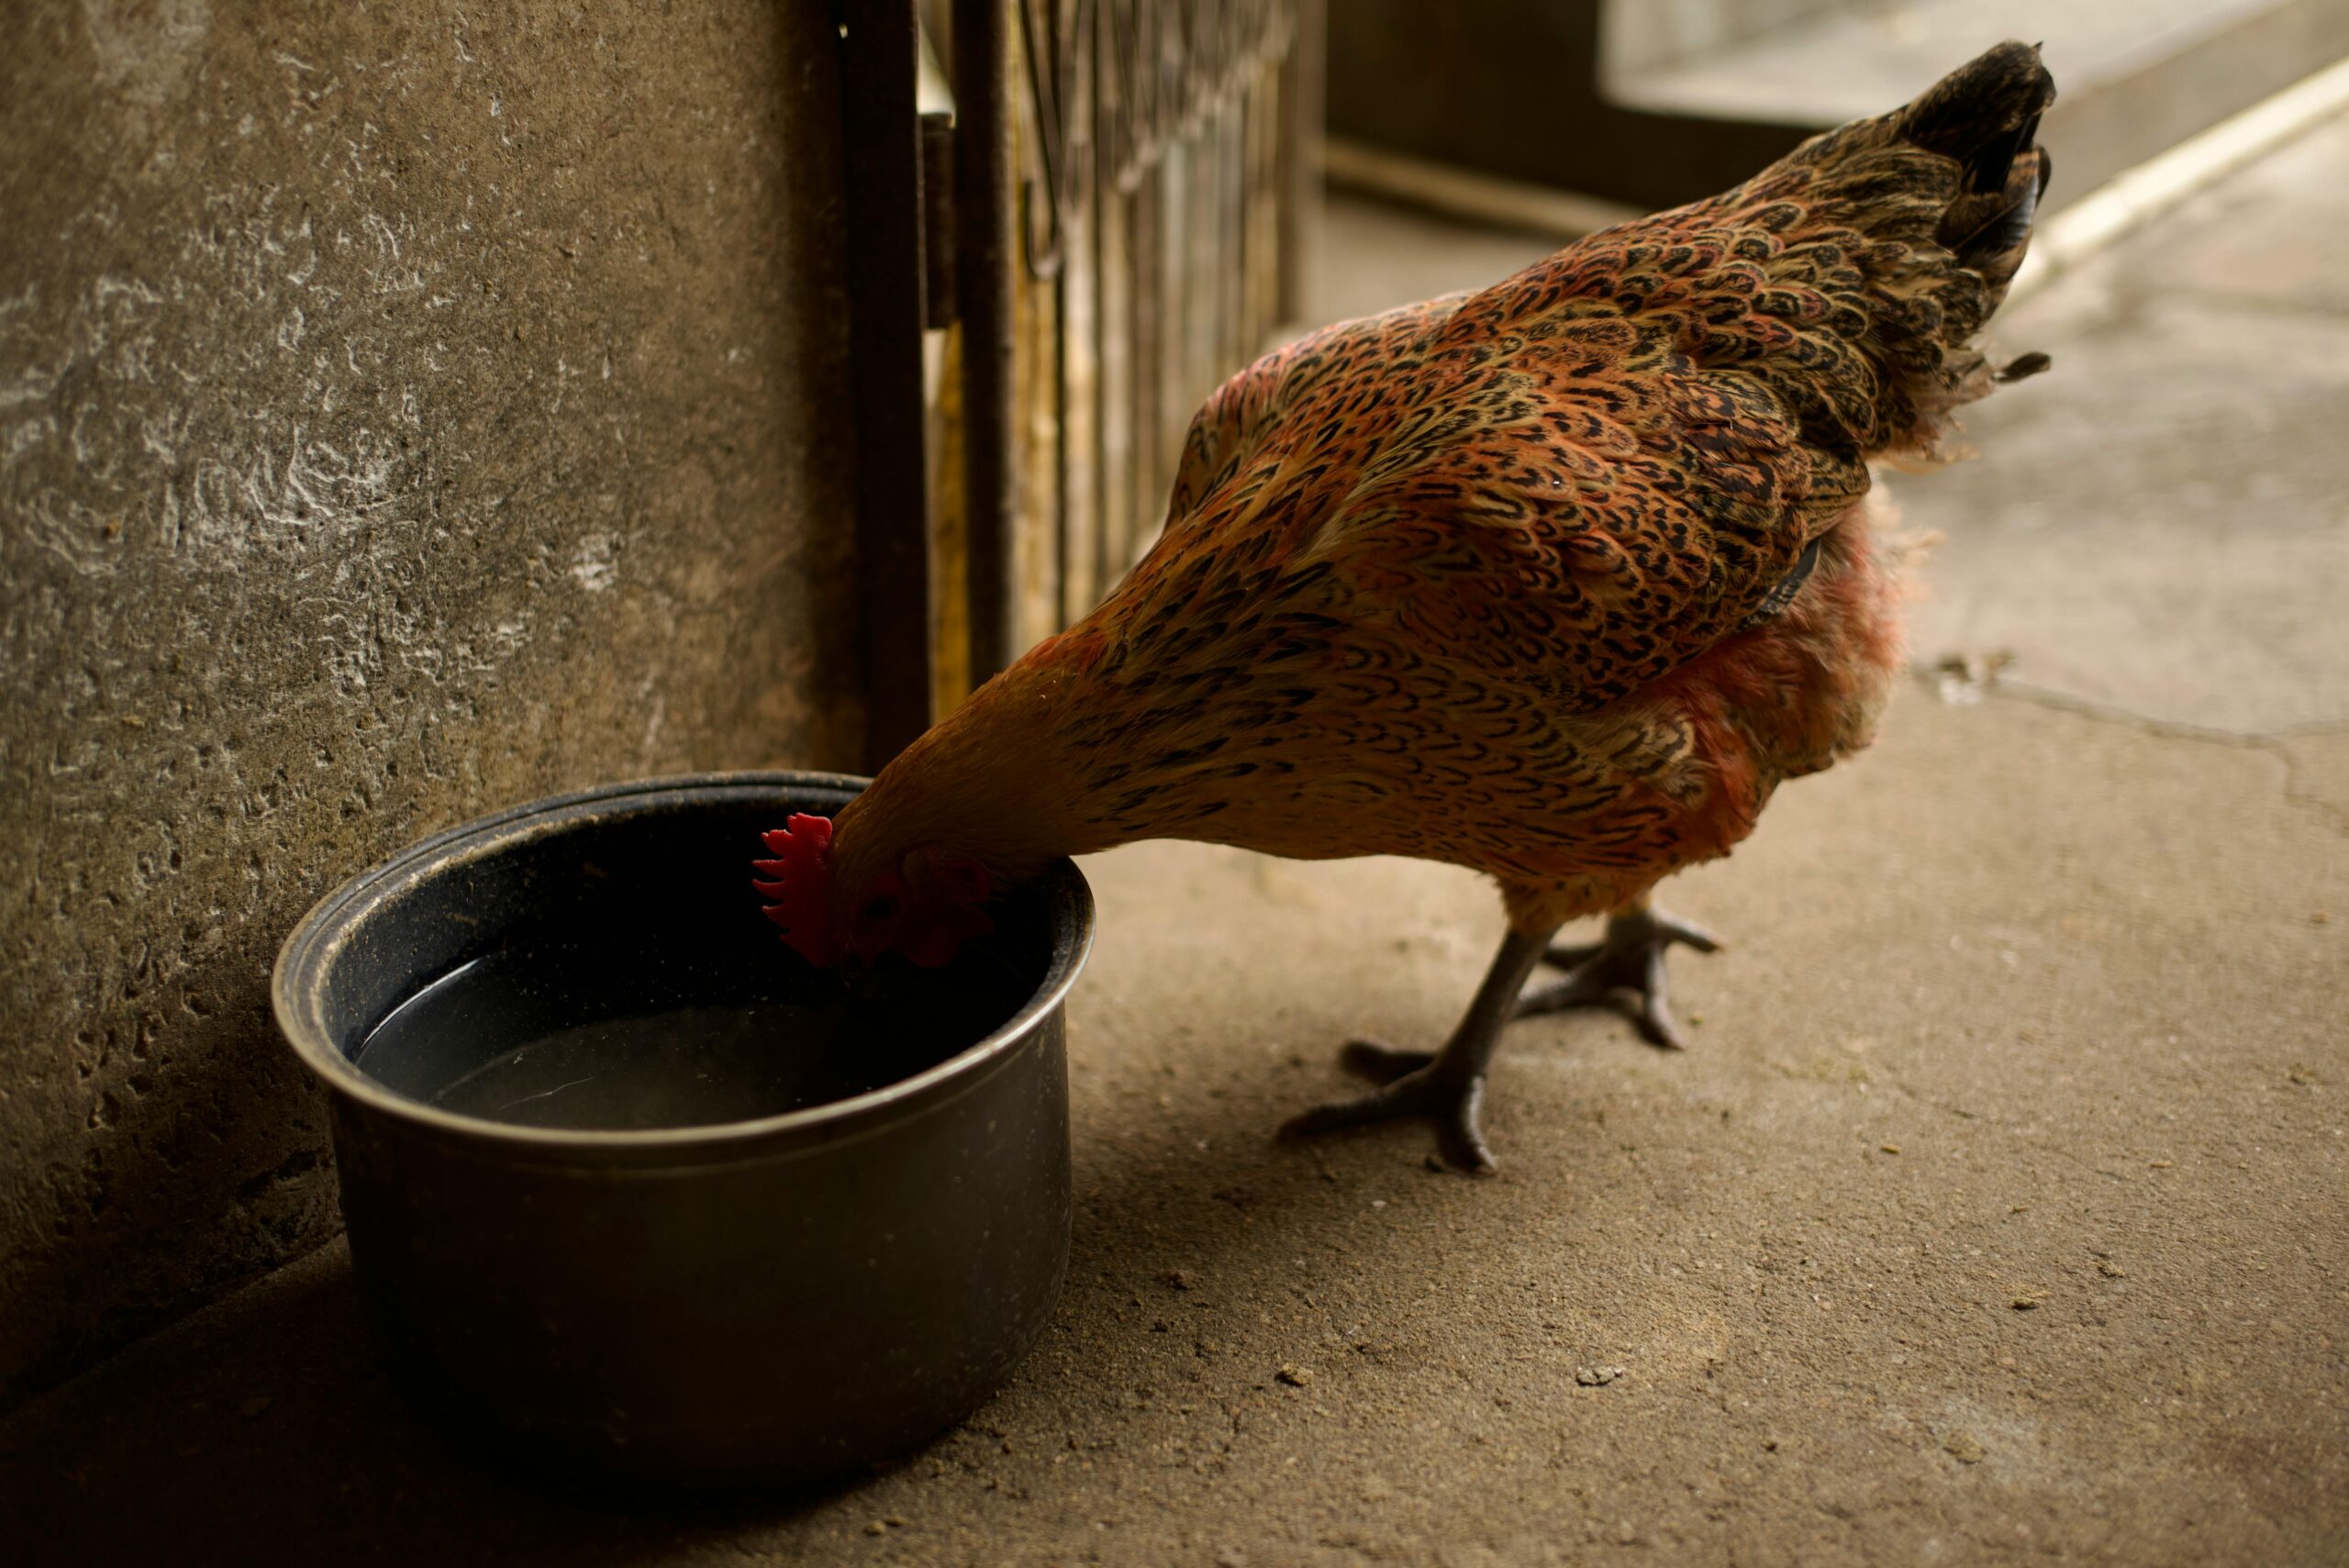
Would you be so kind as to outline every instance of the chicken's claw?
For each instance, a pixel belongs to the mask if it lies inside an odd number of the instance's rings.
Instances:
[[[1421,1117],[1434,1122],[1442,1159],[1453,1168],[1472,1173],[1489,1173],[1497,1166],[1480,1130],[1485,1076],[1480,1073],[1465,1076],[1442,1071],[1435,1052],[1398,1051],[1358,1040],[1345,1046],[1340,1061],[1348,1070],[1379,1083],[1381,1086],[1357,1098],[1318,1106],[1288,1120],[1280,1130],[1283,1139],[1295,1140],[1406,1117]]]
[[[1348,1041],[1340,1053],[1340,1065],[1346,1071],[1377,1084],[1390,1084],[1434,1062],[1437,1053],[1422,1050],[1397,1050],[1364,1039]]]
[[[1606,1006],[1623,1012],[1649,1043],[1665,1050],[1685,1050],[1687,1042],[1670,1009],[1666,952],[1677,942],[1709,953],[1720,949],[1720,940],[1704,928],[1641,904],[1610,917],[1600,942],[1553,947],[1545,953],[1543,962],[1570,971],[1564,979],[1526,991],[1517,1001],[1514,1017],[1521,1018],[1587,1006]]]
[[[1340,1057],[1343,1068],[1380,1083],[1382,1087],[1358,1098],[1318,1106],[1287,1122],[1282,1136],[1294,1139],[1406,1117],[1425,1118],[1435,1124],[1442,1161],[1470,1174],[1489,1173],[1497,1164],[1483,1139],[1480,1123],[1486,1071],[1513,1004],[1554,933],[1553,925],[1508,931],[1468,1010],[1441,1052],[1397,1051],[1359,1040],[1349,1044]]]

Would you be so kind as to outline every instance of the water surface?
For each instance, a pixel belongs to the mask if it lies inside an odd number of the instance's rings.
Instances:
[[[554,929],[525,936],[476,957],[425,985],[382,1019],[353,1055],[356,1065],[391,1089],[452,1112],[535,1127],[640,1130],[754,1119],[870,1091],[947,1060],[1009,1019],[1031,988],[981,950],[938,972],[889,962],[850,984],[837,974],[814,973],[783,950],[754,913],[750,923],[668,921],[647,930]]]

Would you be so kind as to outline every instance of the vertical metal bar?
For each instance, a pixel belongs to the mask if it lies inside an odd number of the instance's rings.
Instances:
[[[1152,434],[1153,449],[1162,461],[1155,465],[1153,507],[1161,512],[1152,523],[1162,520],[1172,464],[1168,456],[1179,453],[1183,427],[1194,405],[1188,395],[1189,344],[1197,330],[1195,295],[1187,263],[1191,247],[1189,230],[1193,202],[1192,147],[1178,130],[1165,140],[1158,172],[1155,220],[1158,249],[1155,306],[1159,373],[1155,406],[1157,421]]]
[[[1219,115],[1222,144],[1220,154],[1225,185],[1221,197],[1224,206],[1221,302],[1226,314],[1225,348],[1212,374],[1217,383],[1251,356],[1246,283],[1249,249],[1246,222],[1250,206],[1252,166],[1247,157],[1247,84],[1235,66],[1227,65],[1234,83],[1226,91]]]
[[[1180,196],[1183,206],[1182,317],[1185,327],[1178,390],[1171,406],[1167,438],[1171,450],[1178,451],[1189,421],[1208,393],[1222,331],[1218,318],[1219,219],[1218,124],[1196,96],[1182,145],[1185,179]]]
[[[956,162],[957,293],[963,335],[961,365],[972,679],[980,683],[1016,657],[1015,454],[1013,423],[1013,234],[1008,0],[954,0],[952,68],[960,135]]]
[[[1063,106],[1063,175],[1072,188],[1065,207],[1059,313],[1063,424],[1060,444],[1062,506],[1060,625],[1071,624],[1089,611],[1107,587],[1098,551],[1098,439],[1101,392],[1097,325],[1101,298],[1095,230],[1102,211],[1093,179],[1101,157],[1095,133],[1096,75],[1092,35],[1099,25],[1092,5],[1063,0],[1064,76],[1070,95]]]
[[[1322,203],[1321,145],[1324,132],[1326,58],[1328,51],[1325,0],[1291,0],[1295,9],[1283,72],[1281,98],[1284,119],[1280,136],[1280,272],[1278,312],[1282,321],[1295,323],[1306,317],[1312,266],[1319,248]]]
[[[863,0],[839,8],[847,188],[847,247],[850,272],[856,281],[850,306],[857,551],[866,690],[865,766],[874,773],[927,728],[930,721],[928,487],[923,431],[922,334],[925,322],[920,132],[915,93],[919,55],[913,0]]]
[[[1016,656],[1026,645],[1059,628],[1061,550],[1063,492],[1061,459],[1065,422],[1060,348],[1063,342],[1060,305],[1066,266],[1055,264],[1049,277],[1037,277],[1024,265],[1014,268],[1012,385],[1016,441],[1013,501],[1012,575],[1017,587],[1008,654]],[[1014,167],[1017,171],[1032,122],[1025,116],[1015,117]],[[1038,207],[1047,200],[1041,181],[1023,183]],[[1033,232],[1043,232],[1041,219]]]
[[[922,193],[922,221],[925,324],[930,329],[943,329],[955,324],[956,300],[953,258],[955,251],[952,197],[954,139],[953,116],[950,111],[924,111],[919,117]]]
[[[1280,320],[1279,297],[1283,249],[1282,210],[1288,199],[1282,186],[1282,143],[1287,111],[1285,86],[1287,51],[1294,47],[1293,30],[1284,26],[1276,33],[1255,69],[1249,110],[1252,126],[1251,291],[1252,305],[1251,355],[1263,352]]]
[[[1097,567],[1105,591],[1125,573],[1133,529],[1133,339],[1131,330],[1130,247],[1131,198],[1122,183],[1133,157],[1137,87],[1127,68],[1130,17],[1111,0],[1096,24],[1093,42],[1095,98],[1094,224],[1096,296],[1096,363],[1098,369],[1095,471],[1097,477]]]
[[[1130,204],[1130,259],[1133,280],[1129,294],[1132,350],[1134,528],[1125,542],[1123,567],[1130,567],[1154,534],[1163,516],[1168,476],[1162,412],[1167,351],[1163,321],[1168,310],[1163,222],[1169,172],[1163,141]],[[1153,53],[1150,69],[1157,69]]]
[[[1244,118],[1245,208],[1243,248],[1245,265],[1244,360],[1263,352],[1272,328],[1278,263],[1276,167],[1277,132],[1280,111],[1278,59],[1267,52],[1251,65],[1246,91],[1241,100]]]

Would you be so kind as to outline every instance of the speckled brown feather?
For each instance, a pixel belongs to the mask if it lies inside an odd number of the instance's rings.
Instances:
[[[1904,109],[1818,136],[1732,193],[1596,234],[1491,288],[1323,329],[1261,360],[1217,392],[1194,422],[1158,545],[1098,611],[1037,651],[885,774],[869,815],[940,816],[895,805],[958,757],[965,787],[1057,826],[1038,841],[1074,851],[1150,836],[1208,839],[1303,858],[1398,852],[1473,866],[1500,879],[1517,907],[1559,917],[1626,900],[1679,864],[1727,851],[1778,783],[1864,744],[1898,654],[1893,595],[1863,516],[1872,458],[1943,456],[1953,409],[1988,392],[1994,379],[1973,340],[2019,266],[2048,161],[2030,138],[2054,91],[2033,49],[2009,43],[1974,61]],[[986,769],[989,744],[1057,764],[1044,780]],[[1016,874],[1019,855],[970,830],[959,845]],[[1801,560],[1817,563],[1782,607],[1750,624]]]

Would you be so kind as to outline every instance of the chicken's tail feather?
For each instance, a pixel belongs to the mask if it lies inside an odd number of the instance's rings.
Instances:
[[[2036,46],[2012,41],[1997,46],[1943,78],[1904,107],[1814,137],[1731,200],[1789,198],[1808,206],[1819,221],[1866,236],[1858,300],[1869,323],[1862,351],[1874,362],[1873,418],[1859,437],[1864,454],[1931,464],[1954,455],[1952,413],[1998,384],[2047,368],[2045,356],[2026,355],[1995,371],[1976,344],[1976,336],[2003,301],[2024,257],[2052,162],[2034,137],[2056,91]]]
[[[1993,309],[2019,268],[2032,231],[2039,200],[2052,172],[2052,160],[2035,139],[2041,118],[2055,98],[2055,87],[2036,46],[2011,41],[2000,44],[1943,79],[1894,117],[1899,139],[1957,161],[1961,187],[1942,216],[1935,237],[1964,267],[1985,279]]]
[[[2032,146],[2040,118],[2055,99],[2054,83],[2042,61],[2040,47],[2009,39],[1953,72],[1897,113],[1899,131],[1905,139],[1961,162],[1970,192],[1998,192],[2006,188],[2012,165]]]

